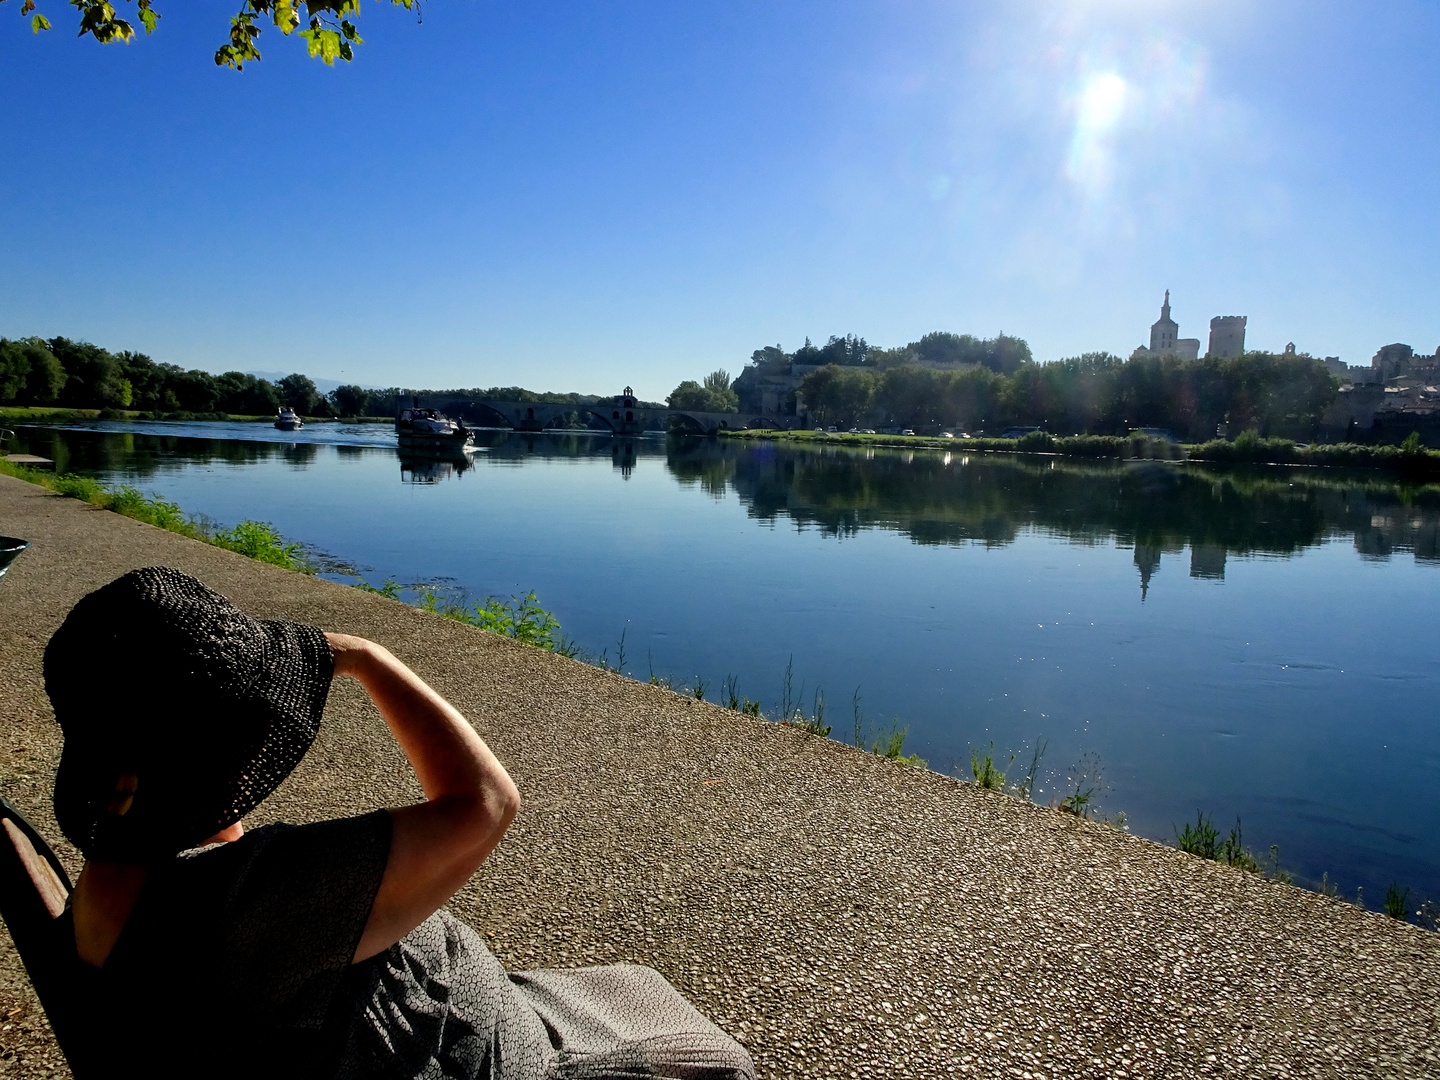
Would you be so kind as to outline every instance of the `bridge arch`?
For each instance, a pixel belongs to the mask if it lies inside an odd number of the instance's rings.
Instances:
[[[500,422],[496,426],[514,430],[517,426],[513,421],[504,411],[491,405],[486,402],[477,400],[466,403],[472,408],[483,414],[479,420],[483,421],[493,418]]]

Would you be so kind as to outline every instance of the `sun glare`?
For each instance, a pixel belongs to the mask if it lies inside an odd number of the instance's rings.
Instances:
[[[1111,136],[1124,114],[1130,89],[1125,79],[1113,72],[1092,75],[1080,92],[1076,104],[1076,118],[1066,170],[1068,176],[1081,185],[1091,194],[1097,194],[1108,185],[1112,171],[1111,154]]]

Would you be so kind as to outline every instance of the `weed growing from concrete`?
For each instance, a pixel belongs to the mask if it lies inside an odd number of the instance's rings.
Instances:
[[[532,591],[521,597],[512,596],[506,601],[492,595],[468,605],[442,599],[432,589],[421,589],[415,606],[450,619],[533,646],[573,657],[578,650],[575,645],[563,636],[558,618],[539,605],[536,594]]]
[[[1013,793],[1019,798],[1025,801],[1031,801],[1034,788],[1034,784],[1040,761],[1049,743],[1037,735],[1031,759],[1021,780],[1012,787]]]
[[[1098,756],[1093,753],[1085,753],[1068,771],[1068,794],[1059,803],[1059,810],[1087,819],[1097,810],[1096,804],[1106,789]]]
[[[1223,838],[1210,820],[1201,812],[1197,811],[1197,819],[1194,825],[1187,824],[1183,829],[1176,832],[1176,846],[1181,850],[1199,857],[1220,862],[1251,872],[1259,872],[1260,865],[1251,852],[1244,846],[1241,821],[1238,817],[1228,835]],[[1272,854],[1278,862],[1278,846],[1272,849]]]
[[[392,579],[387,578],[378,589],[362,579],[353,586],[362,591],[396,600],[401,600],[399,584]]]
[[[782,680],[780,704],[780,717],[785,718],[791,717],[798,707],[798,701],[803,695],[804,688],[802,682],[798,695],[794,689],[793,653],[788,659]]]
[[[785,726],[795,728],[820,737],[828,737],[833,727],[824,723],[824,698],[822,690],[818,686],[813,696],[811,713],[808,717],[802,708],[798,707],[789,715],[783,715],[779,722]]]
[[[741,696],[738,692],[738,679],[733,673],[728,675],[722,683],[722,696],[721,703],[728,709],[758,718],[762,716],[759,702],[752,701],[747,697]]]
[[[1279,865],[1280,852],[1278,844],[1272,844],[1264,864],[1260,869],[1263,876],[1270,880],[1283,884],[1295,884],[1295,876],[1292,872],[1282,869]]]
[[[909,729],[908,724],[901,728],[897,717],[893,717],[889,731],[880,733],[870,749],[878,756],[916,766],[925,766],[926,762],[915,753],[904,755],[904,745]]]
[[[993,760],[993,741],[983,753],[972,746],[970,753],[970,764],[975,783],[982,788],[989,790],[1004,790],[1006,773],[995,767]],[[1006,768],[1016,759],[1012,753]]]
[[[1401,888],[1395,881],[1389,885],[1383,907],[1384,914],[1399,921],[1407,921],[1410,896],[1411,892],[1409,888]]]

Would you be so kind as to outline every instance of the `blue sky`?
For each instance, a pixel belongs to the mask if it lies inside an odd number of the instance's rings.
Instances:
[[[239,74],[212,65],[236,2],[159,0],[160,30],[125,47],[76,39],[70,8],[39,0],[57,29],[34,37],[13,0],[1,6],[0,335],[61,334],[207,369],[289,370],[383,385],[521,385],[609,393],[629,382],[648,398],[721,365],[736,373],[757,346],[853,332],[889,346],[934,330],[1025,336],[1039,360],[1140,345],[1168,287],[1182,335],[1205,338],[1212,314],[1248,314],[1251,348],[1298,348],[1363,364],[1385,342],[1440,346],[1440,79],[1440,5],[1430,0],[1344,5],[1176,0],[971,3],[829,0],[504,5],[486,0],[426,0],[423,19],[367,2],[356,62],[327,69],[272,29],[260,39],[264,60]]]

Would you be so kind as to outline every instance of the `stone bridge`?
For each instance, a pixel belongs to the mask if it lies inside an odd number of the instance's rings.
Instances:
[[[750,413],[723,413],[645,407],[634,397],[632,389],[626,386],[625,392],[608,401],[602,400],[586,404],[527,402],[490,399],[473,399],[449,403],[441,409],[451,415],[464,412],[472,422],[487,426],[509,427],[519,431],[541,431],[554,427],[557,422],[573,413],[578,413],[582,418],[595,417],[617,434],[636,434],[646,431],[664,431],[676,427],[711,435],[720,431],[763,427],[786,429],[801,426],[801,417],[771,417]]]

